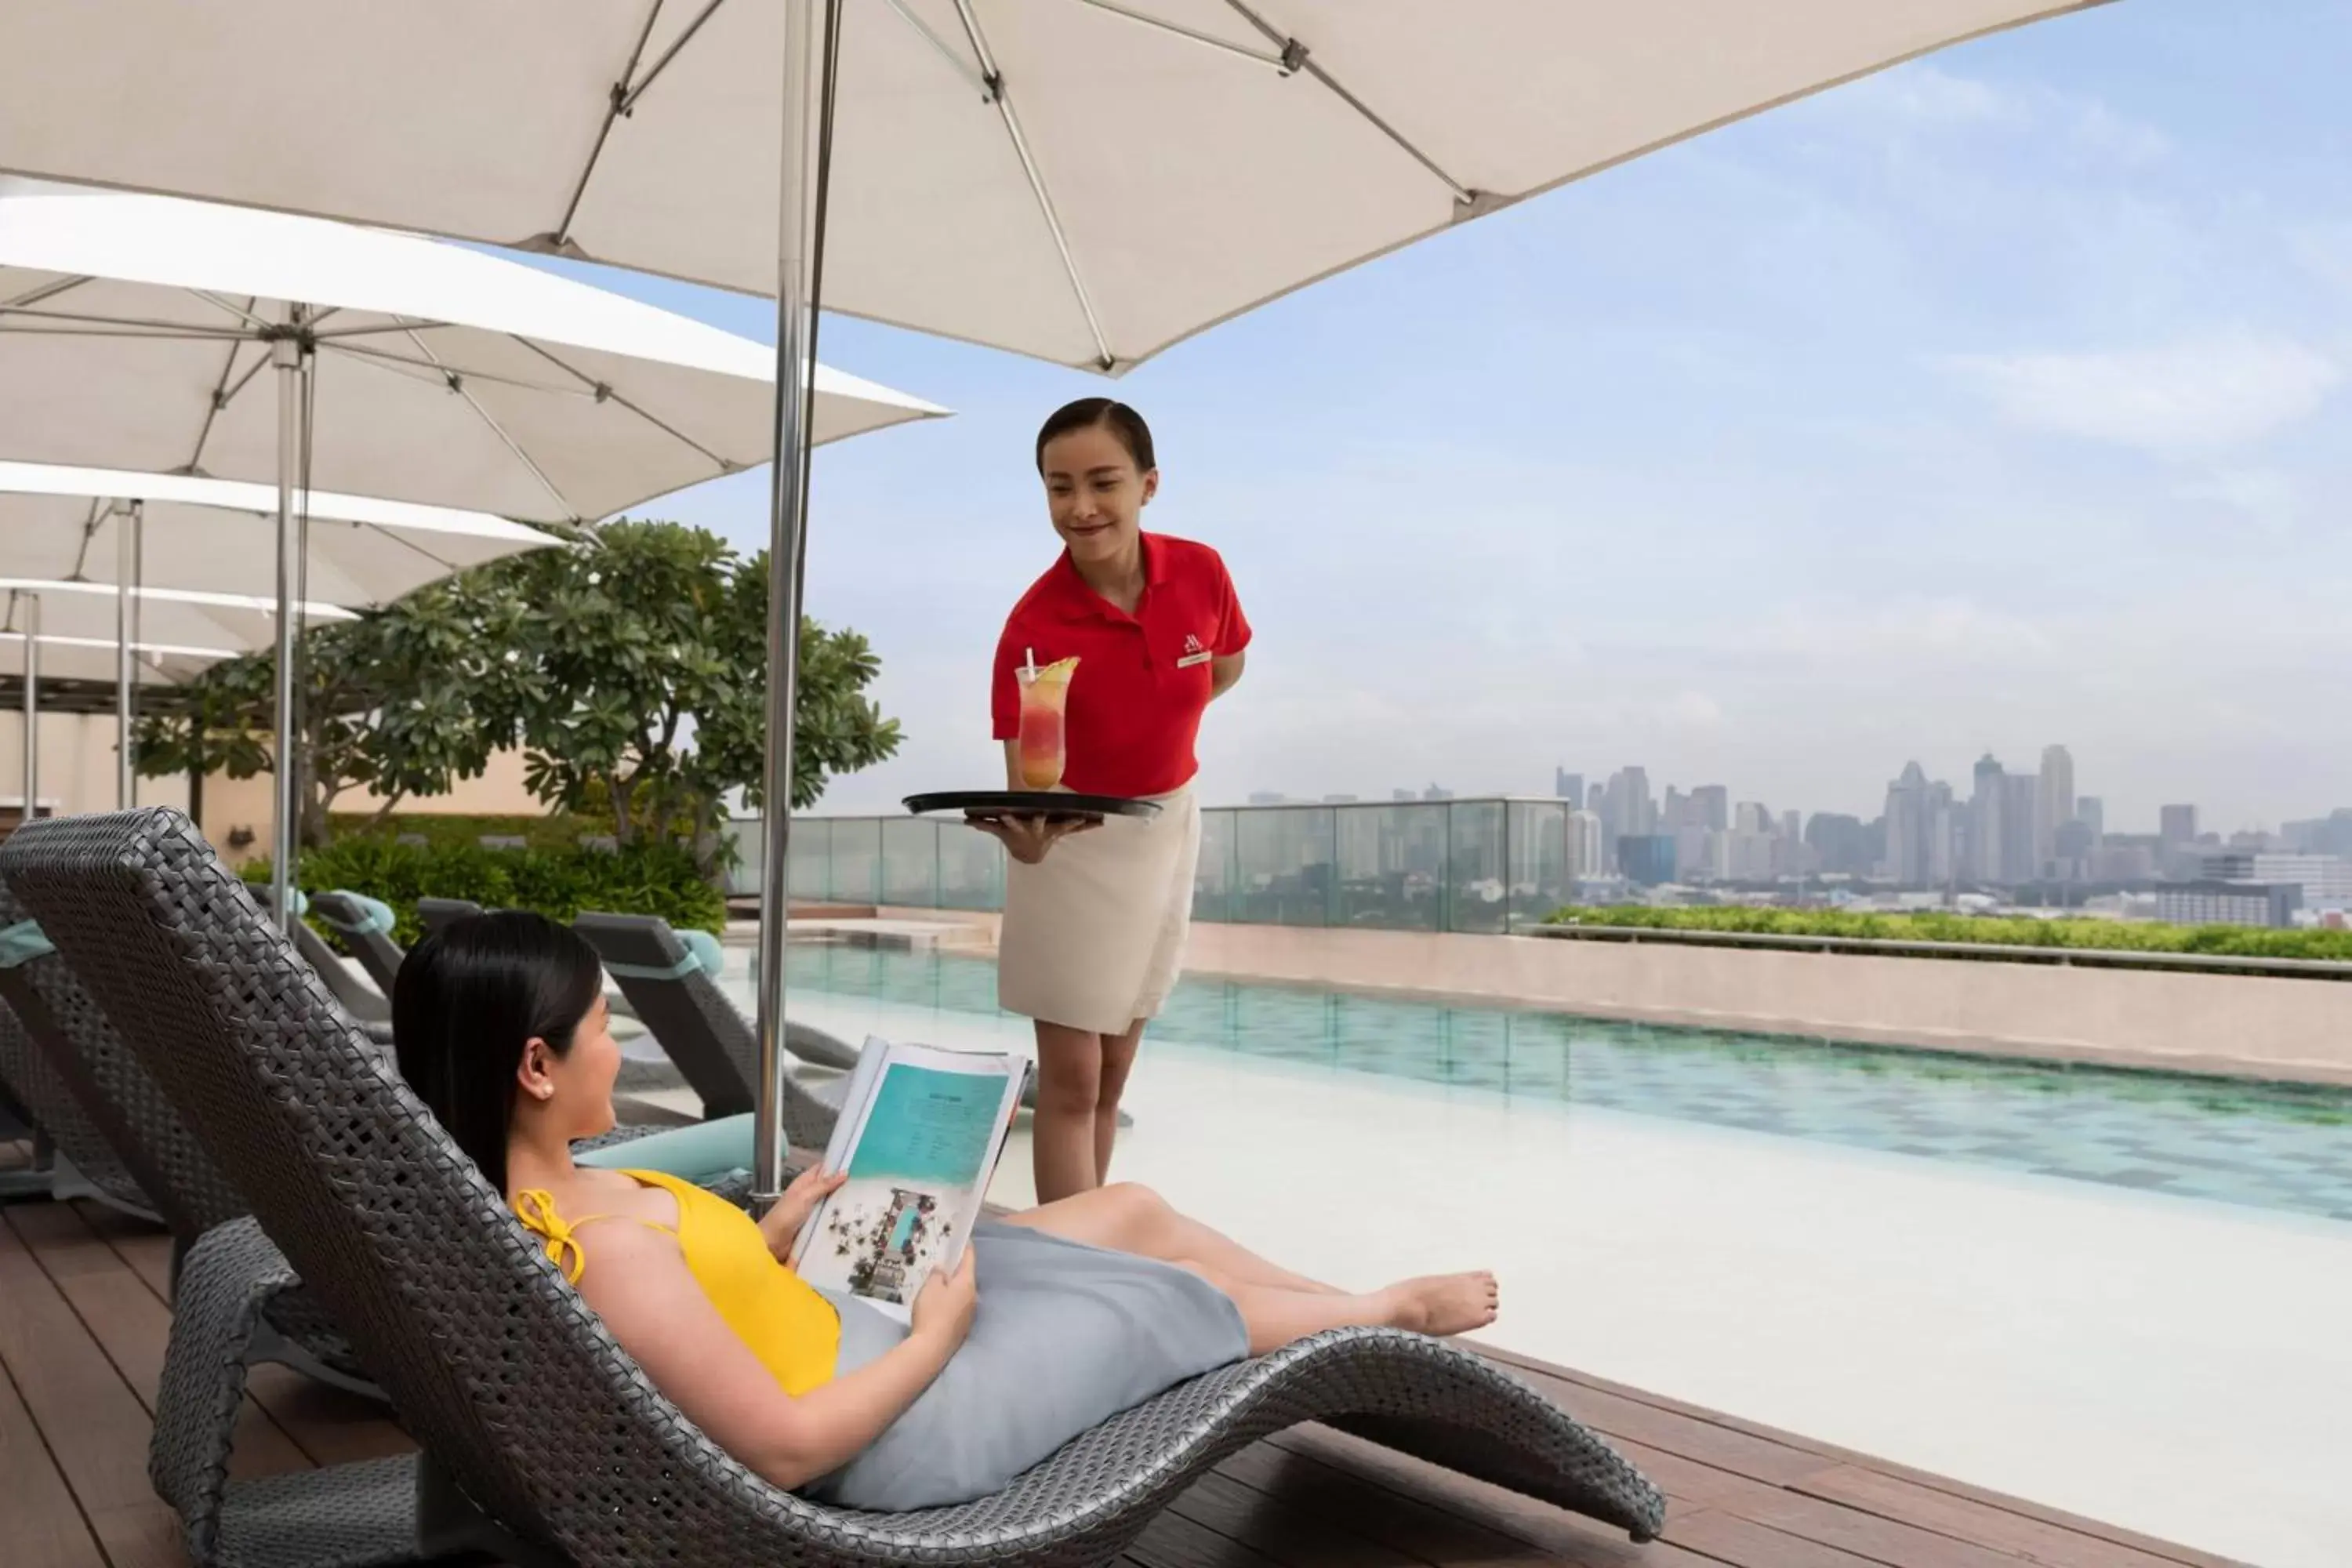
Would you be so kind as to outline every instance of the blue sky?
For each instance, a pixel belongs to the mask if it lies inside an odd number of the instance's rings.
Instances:
[[[2129,0],[1937,55],[1651,156],[1348,273],[1184,343],[1117,384],[1154,423],[1164,478],[1150,522],[1223,550],[1259,634],[1247,679],[1207,721],[1202,785],[1213,800],[1443,784],[1460,792],[1547,793],[1558,763],[1595,774],[1639,762],[1655,784],[1719,783],[1773,807],[1874,813],[1905,760],[1958,782],[1985,748],[2021,769],[2059,741],[2116,830],[2152,828],[2159,802],[2193,799],[2224,830],[2352,805],[2352,731],[2341,693],[2351,661],[2352,206],[2352,8],[2321,0]],[[865,323],[827,319],[824,360],[953,407],[957,417],[829,447],[816,460],[809,612],[869,634],[886,661],[878,698],[908,732],[898,760],[835,785],[824,809],[885,808],[909,791],[996,782],[984,669],[1005,610],[1055,549],[1028,454],[1037,420],[1098,378]],[[765,471],[687,491],[650,508],[757,546],[765,532]],[[765,302],[586,268],[595,280],[767,342]]]

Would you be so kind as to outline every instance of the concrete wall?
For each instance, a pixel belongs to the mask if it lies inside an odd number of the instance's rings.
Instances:
[[[202,827],[209,840],[235,865],[268,852],[273,816],[270,776],[264,774],[240,781],[215,774],[205,783]],[[402,814],[535,817],[544,809],[523,785],[523,755],[519,750],[495,753],[481,778],[460,781],[448,795],[403,799],[395,809]],[[373,812],[382,805],[381,798],[355,790],[340,796],[334,805],[338,814]],[[235,842],[248,834],[250,842]]]
[[[111,809],[118,805],[117,731],[113,716],[45,710],[40,716],[38,803],[55,816]],[[0,714],[0,803],[12,816],[22,796],[24,729],[21,712]],[[138,779],[136,798],[139,805],[164,805],[186,809],[188,790],[184,777]]]
[[[1194,923],[1185,956],[1191,972],[1319,986],[1528,1006],[1592,1016],[1964,1052],[2352,1085],[2352,982],[2209,974],[1529,938]],[[950,921],[986,939],[998,917],[926,910],[882,910],[890,917]]]

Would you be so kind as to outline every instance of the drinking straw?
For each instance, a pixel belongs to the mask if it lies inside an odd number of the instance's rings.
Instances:
[[[1024,647],[1024,665],[1026,679],[1034,682],[1037,672],[1034,656],[1034,647]]]

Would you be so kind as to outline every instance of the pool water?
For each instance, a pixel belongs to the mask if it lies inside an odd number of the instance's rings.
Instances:
[[[1513,1103],[1582,1104],[1810,1141],[2352,1221],[2352,1092],[2107,1068],[2058,1066],[1600,1020],[1538,1011],[1463,1006],[1194,976],[1182,980],[1153,1028],[1152,1038],[1206,1049],[1497,1094]],[[790,950],[789,987],[930,1009],[965,1020],[999,1020],[993,964],[985,959],[811,942]]]

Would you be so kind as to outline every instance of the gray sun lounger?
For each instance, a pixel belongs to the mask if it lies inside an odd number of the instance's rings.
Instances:
[[[229,1173],[255,1195],[257,1220],[215,1230],[190,1256],[160,1394],[152,1470],[201,1564],[328,1563],[471,1547],[521,1563],[793,1563],[798,1568],[1009,1564],[1079,1568],[1114,1559],[1192,1479],[1232,1452],[1294,1423],[1318,1420],[1652,1539],[1663,1522],[1664,1498],[1625,1458],[1521,1382],[1454,1344],[1392,1330],[1338,1331],[1190,1381],[1086,1433],[994,1497],[901,1515],[835,1510],[767,1485],[719,1448],[655,1390],[493,1190],[361,1034],[310,985],[292,948],[183,815],[154,809],[36,822],[0,846],[0,869]],[[296,1268],[388,1388],[422,1455],[252,1481],[230,1481],[215,1410],[237,1399],[242,1338]]]
[[[312,895],[310,901],[310,912],[321,921],[346,944],[382,995],[391,997],[404,952],[393,939],[392,910],[379,901],[341,889]]]
[[[758,1043],[754,1028],[716,983],[719,950],[717,942],[701,931],[682,935],[658,916],[584,912],[572,928],[593,946],[638,1020],[646,1026],[703,1101],[707,1117],[751,1111],[756,1104]],[[815,1065],[847,1072],[856,1065],[857,1051],[824,1031],[788,1020],[784,1044],[793,1055]]]
[[[478,915],[484,912],[482,905],[471,900],[430,897],[417,899],[415,906],[418,920],[425,932],[430,933],[457,920]]]
[[[35,1141],[36,1161],[33,1169],[0,1173],[0,1199],[39,1197],[63,1202],[86,1196],[152,1224],[163,1223],[152,1204],[101,1131],[93,1124],[66,1078],[73,1064],[52,1061],[9,1007],[0,1004],[0,1102],[23,1121]]]
[[[176,1282],[187,1255],[206,1231],[247,1215],[249,1205],[221,1172],[64,959],[52,950],[11,890],[0,886],[0,928],[36,934],[29,954],[20,934],[15,963],[0,968],[0,994],[14,1023],[51,1068],[54,1086],[80,1112],[79,1122],[99,1138],[150,1213],[173,1235],[173,1278]],[[284,1293],[255,1326],[247,1349],[248,1360],[279,1362],[332,1384],[380,1398],[342,1338],[302,1291]]]

